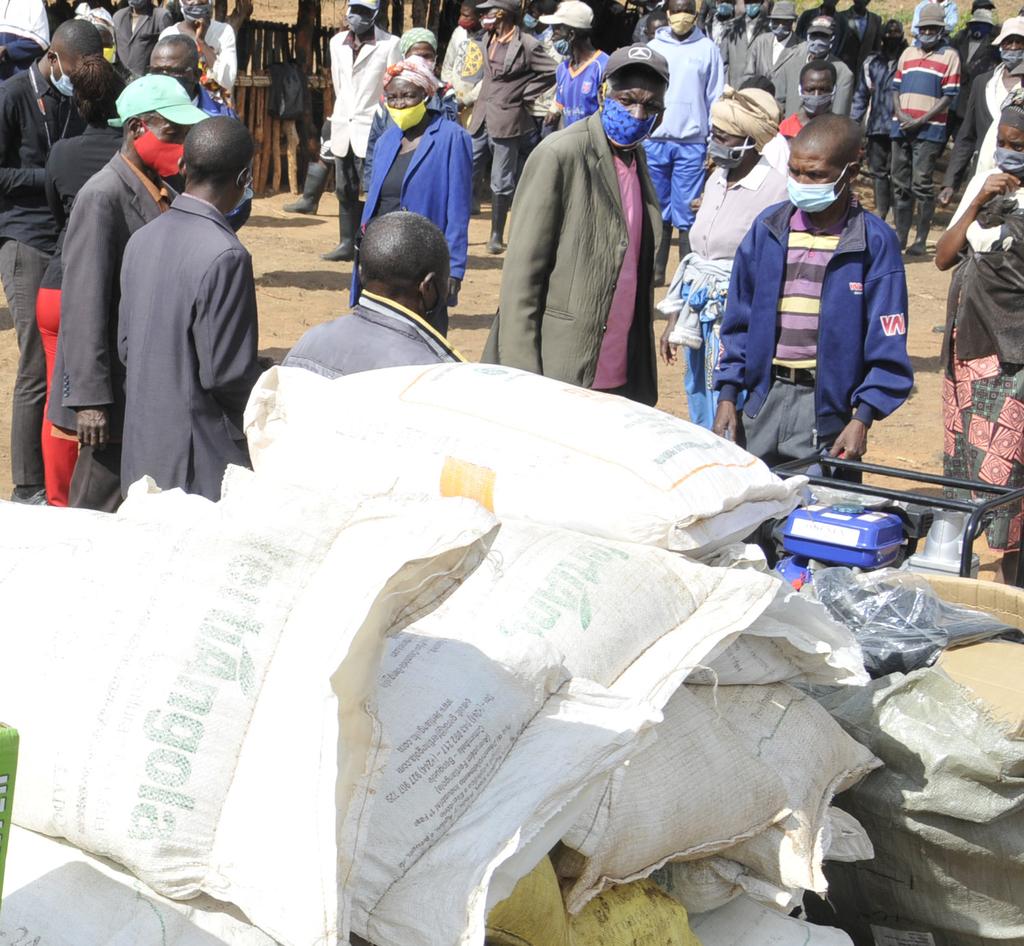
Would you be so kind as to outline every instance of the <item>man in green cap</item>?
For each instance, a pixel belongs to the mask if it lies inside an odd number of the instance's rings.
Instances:
[[[171,77],[152,75],[131,82],[117,100],[118,117],[109,124],[125,129],[121,151],[80,190],[70,217],[64,247],[64,275],[60,332],[49,411],[51,423],[78,436],[80,452],[69,490],[69,506],[114,511],[120,503],[121,434],[124,415],[124,370],[116,354],[121,265],[126,244],[133,233],[168,209],[175,195],[164,179],[179,174],[184,140],[189,128],[208,117],[192,104],[179,83]]]

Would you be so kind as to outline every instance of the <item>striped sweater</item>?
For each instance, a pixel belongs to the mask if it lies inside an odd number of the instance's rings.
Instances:
[[[952,109],[960,87],[960,62],[958,53],[952,46],[946,45],[930,53],[916,46],[909,47],[901,54],[892,84],[893,90],[899,94],[900,110],[915,118],[925,115],[944,97],[950,97],[950,107],[930,121],[915,134],[918,139],[945,142],[947,137],[947,116]],[[894,138],[905,137],[898,122],[894,116],[891,133]]]

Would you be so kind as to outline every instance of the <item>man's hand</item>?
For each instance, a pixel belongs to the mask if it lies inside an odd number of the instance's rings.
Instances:
[[[194,32],[197,39],[205,43],[205,36],[209,26],[209,22],[205,20],[195,22],[194,27]]]
[[[948,186],[942,188],[939,192],[937,196],[938,203],[942,206],[948,206],[952,200],[954,193],[954,188]]]
[[[734,402],[720,400],[716,412],[712,429],[715,434],[729,441],[736,442],[739,426],[739,418]]]
[[[547,113],[544,118],[543,123],[546,126],[551,126],[557,124],[561,116],[561,112],[558,110],[552,110]]]
[[[700,208],[703,199],[699,197],[694,199],[690,203],[690,208],[691,212],[696,213]]]
[[[900,127],[903,131],[910,131],[915,129],[921,125],[921,119],[916,118],[901,110],[897,110],[897,120]]]
[[[862,421],[854,419],[848,423],[834,443],[829,453],[829,457],[851,460],[860,460],[867,451],[867,435],[868,429]]]
[[[0,63],[8,58],[7,47],[4,45],[0,45]]]
[[[659,342],[659,351],[662,359],[666,365],[672,365],[676,363],[678,345],[673,344],[669,341],[669,337],[670,330],[666,330],[661,336]]]
[[[77,411],[77,430],[79,442],[82,446],[90,446],[98,449],[106,446],[109,441],[109,410],[103,406],[98,408],[86,408]]]
[[[458,305],[459,297],[462,281],[454,277],[449,277],[448,284],[448,290],[447,307],[453,308]]]

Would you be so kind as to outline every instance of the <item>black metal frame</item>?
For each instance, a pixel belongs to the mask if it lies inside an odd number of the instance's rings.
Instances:
[[[974,544],[982,529],[982,523],[987,514],[1013,502],[1024,501],[1024,487],[1019,489],[921,472],[911,471],[874,464],[817,455],[813,455],[806,458],[781,464],[773,468],[773,472],[784,478],[804,474],[812,466],[817,465],[824,471],[847,471],[865,474],[874,474],[918,483],[968,491],[980,494],[991,494],[992,498],[983,500],[955,499],[854,482],[827,476],[808,475],[810,483],[855,493],[945,510],[967,513],[969,517],[964,531],[960,567],[960,577],[970,577]],[[1014,584],[1018,587],[1024,587],[1024,554],[1019,556]]]

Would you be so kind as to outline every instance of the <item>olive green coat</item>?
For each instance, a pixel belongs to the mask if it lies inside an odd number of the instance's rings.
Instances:
[[[545,139],[527,161],[514,199],[509,244],[502,275],[499,309],[482,360],[518,368],[584,387],[592,387],[609,310],[627,246],[626,226],[612,152],[602,127],[599,113]],[[621,394],[653,406],[657,399],[656,351],[653,327],[653,259],[661,228],[661,211],[648,174],[643,147],[635,152],[645,208],[639,259],[637,303],[629,340],[627,384]]]

